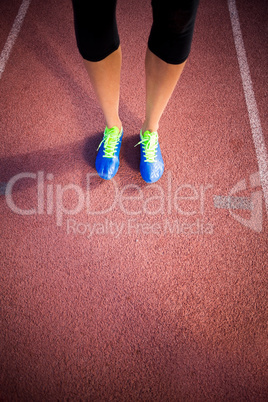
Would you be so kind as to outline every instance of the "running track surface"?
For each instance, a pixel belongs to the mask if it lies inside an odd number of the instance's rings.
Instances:
[[[229,2],[236,5],[246,59],[241,52],[241,38],[238,34],[241,68],[251,74],[244,77],[244,91],[232,29],[238,18],[233,10],[229,12],[227,0],[201,0],[190,58],[161,122],[159,133],[166,172],[157,185],[151,186],[143,182],[139,173],[138,135],[144,115],[144,58],[151,21],[150,1],[132,0],[118,2],[118,20],[123,53],[122,82],[120,112],[125,131],[119,172],[111,183],[103,181],[95,175],[94,161],[104,126],[103,118],[90,85],[75,44],[71,1],[37,0],[23,1],[24,18],[18,18],[21,0],[0,3],[0,47],[6,51],[2,54],[1,99],[1,262],[0,399],[4,401],[44,401],[69,400],[110,401],[267,401],[267,74],[267,2],[263,0]],[[247,107],[245,92],[249,98]]]

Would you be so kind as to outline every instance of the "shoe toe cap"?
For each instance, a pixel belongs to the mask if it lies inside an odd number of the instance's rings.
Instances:
[[[155,162],[147,162],[146,163],[145,158],[146,160],[144,151],[142,151],[141,156],[140,170],[143,180],[147,182],[148,183],[153,183],[159,180],[163,174],[164,170],[164,163],[161,152],[159,144],[158,145],[156,154],[156,158]]]
[[[118,170],[119,165],[119,161],[118,158],[109,158],[97,157],[95,165],[98,175],[102,178],[106,180],[109,180],[114,177]]]
[[[159,180],[163,174],[164,170],[164,163],[162,162],[154,163],[144,162],[141,167],[140,169],[141,175],[144,181],[146,181],[148,183],[153,183]]]

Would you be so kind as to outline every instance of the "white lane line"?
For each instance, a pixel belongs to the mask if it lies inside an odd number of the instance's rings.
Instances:
[[[246,103],[250,122],[251,130],[255,147],[260,177],[267,211],[268,213],[268,161],[267,152],[258,111],[257,104],[255,98],[252,82],[248,64],[241,29],[235,0],[228,0],[228,4],[234,39],[237,55],[243,86]]]
[[[4,71],[11,52],[19,33],[25,17],[29,6],[31,1],[32,0],[23,0],[13,24],[12,28],[10,32],[4,47],[1,53],[0,58],[0,80]]]

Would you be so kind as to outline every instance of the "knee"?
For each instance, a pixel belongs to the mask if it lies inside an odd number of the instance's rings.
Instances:
[[[197,8],[199,0],[180,0],[182,1],[174,0],[152,0],[153,14],[153,24],[155,29],[160,32],[161,30],[165,34],[173,36],[174,35],[181,35],[188,31],[192,29],[195,20]]]

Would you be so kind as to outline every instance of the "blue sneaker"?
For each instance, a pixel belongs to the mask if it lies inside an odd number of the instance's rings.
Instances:
[[[106,127],[105,129],[103,138],[97,150],[98,152],[95,163],[96,170],[100,177],[106,180],[109,180],[113,178],[117,172],[119,167],[119,156],[123,134],[123,127],[120,132],[118,127],[115,126],[111,128]]]
[[[145,182],[150,183],[154,183],[160,179],[164,171],[164,163],[161,152],[160,147],[158,140],[158,133],[156,132],[145,131],[142,136],[142,130],[140,134],[141,141],[137,145],[141,144],[141,152],[140,169],[141,175]]]

